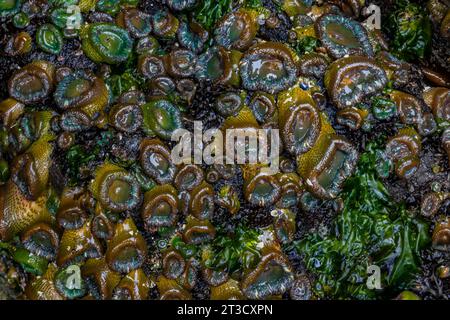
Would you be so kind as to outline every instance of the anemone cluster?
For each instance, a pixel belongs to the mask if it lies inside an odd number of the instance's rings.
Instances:
[[[411,37],[401,20],[397,38],[369,25],[366,1],[246,0],[69,0],[0,0],[0,280],[7,277],[7,286],[0,281],[0,297],[36,299],[288,299],[429,297],[422,251],[434,256],[432,271],[444,283],[450,278],[450,175],[450,82],[447,76],[422,61],[404,61],[401,48],[390,51],[390,40]],[[279,173],[267,174],[268,164],[239,164],[233,159],[213,164],[174,163],[172,134],[178,129],[193,129],[194,121],[203,121],[205,129],[254,129],[280,130]],[[445,1],[428,1],[429,16],[419,16],[438,29],[437,39],[449,40],[450,9]],[[382,290],[368,292],[366,268],[376,261],[385,275]],[[440,283],[440,297],[450,297],[450,285]],[[423,49],[430,43],[417,36]]]

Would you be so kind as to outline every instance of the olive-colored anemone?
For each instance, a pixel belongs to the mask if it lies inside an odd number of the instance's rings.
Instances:
[[[306,153],[298,157],[297,162],[299,175],[304,179],[307,190],[316,197],[322,199],[332,199],[336,197],[340,191],[343,183],[354,171],[358,157],[358,153],[355,147],[344,138],[331,134],[321,136],[314,146]]]
[[[11,56],[15,56],[24,55],[30,52],[32,48],[32,40],[30,35],[26,32],[21,32],[16,35],[10,38],[10,39],[7,43],[4,50],[7,55]]]
[[[429,106],[437,120],[446,121],[450,122],[450,91],[448,88],[438,87],[436,88],[430,88],[423,93],[423,98],[426,104]]]
[[[152,31],[151,16],[141,11],[134,8],[131,8],[120,11],[116,18],[117,24],[121,27],[125,29],[135,38],[141,38],[146,36]]]
[[[257,91],[258,90],[273,94],[286,89],[293,85],[297,78],[297,68],[293,52],[285,45],[281,43],[269,42],[265,42],[256,45],[249,49],[244,55],[240,63],[240,75],[242,80],[242,84],[245,89]]]
[[[224,283],[217,286],[211,287],[211,294],[210,299],[213,300],[242,300],[246,299],[240,288],[239,282],[233,279],[229,279],[228,281]]]
[[[308,92],[303,90],[300,87],[296,86],[286,91],[281,93],[278,99],[279,119],[279,123],[281,131],[281,135],[286,148],[290,152],[295,155],[304,153],[311,149],[319,138],[334,131],[333,130],[326,117],[319,112],[314,101]]]
[[[183,234],[183,238],[185,242],[189,244],[193,244],[197,245],[213,239],[215,237],[216,231],[214,227],[209,220],[200,220],[191,215],[186,218],[186,225]]]
[[[76,108],[74,109],[68,110],[64,112],[60,119],[60,123],[59,124],[62,129],[67,132],[78,132],[87,130],[93,126],[93,122],[90,116],[83,111]]]
[[[149,89],[149,93],[153,100],[157,97],[168,97],[173,96],[176,92],[176,85],[174,81],[171,77],[165,76],[159,76],[151,79],[148,85]],[[147,124],[145,128],[150,136],[154,134],[151,130]],[[144,116],[144,125],[146,120]]]
[[[448,217],[437,222],[437,223],[434,229],[432,237],[432,244],[433,248],[442,251],[449,252],[450,250],[450,218]]]
[[[369,114],[368,110],[364,109],[354,108],[356,107],[349,107],[351,108],[347,108],[339,110],[336,115],[337,117],[337,122],[342,125],[347,127],[351,130],[356,130],[360,129],[363,125],[365,120]]]
[[[186,262],[186,265],[184,271],[179,278],[178,281],[183,287],[184,288],[188,290],[192,290],[195,287],[198,280],[198,263],[196,259],[192,258]]]
[[[263,92],[257,92],[252,98],[250,102],[249,107],[252,111],[255,117],[259,123],[265,123],[275,118],[277,111],[277,107],[274,96]]]
[[[177,81],[176,87],[177,91],[180,96],[180,98],[184,101],[189,105],[192,105],[193,102],[197,91],[198,84],[193,80],[189,79],[181,79]]]
[[[296,229],[296,217],[295,213],[288,209],[276,209],[271,212],[272,217],[273,215],[274,221],[273,223],[275,234],[278,240],[279,241],[284,244],[289,243],[293,240]]]
[[[113,299],[124,300],[147,300],[149,294],[150,286],[150,281],[142,269],[138,269],[132,271],[125,276],[119,283],[115,288],[113,294]]]
[[[59,54],[63,47],[64,43],[63,37],[61,31],[52,24],[44,24],[38,28],[36,36],[36,42],[40,49],[48,53],[53,54]]]
[[[436,215],[439,211],[442,205],[446,200],[450,198],[450,193],[442,192],[432,192],[427,194],[422,198],[421,207],[421,215],[427,217],[432,217]]]
[[[217,44],[227,49],[244,50],[248,49],[251,45],[257,34],[259,27],[257,20],[258,12],[254,10],[245,9],[241,9],[230,13],[222,19],[214,30],[215,38]]]
[[[386,154],[394,163],[397,176],[407,179],[414,175],[420,164],[419,154],[421,150],[421,139],[417,132],[412,128],[404,128],[399,130],[398,134],[391,138],[389,140],[386,145]]]
[[[279,200],[281,192],[281,188],[276,176],[263,173],[257,168],[253,168],[256,166],[248,165],[243,169],[244,187],[244,195],[246,200],[252,205],[262,207],[269,206],[275,203]]]
[[[277,207],[282,208],[294,208],[299,204],[300,197],[304,190],[304,186],[302,181],[296,173],[292,172],[293,173],[281,173],[277,176],[279,183],[281,187],[281,193],[280,198],[277,203]]]
[[[157,278],[156,282],[158,290],[160,294],[160,300],[188,300],[192,299],[191,293],[185,289],[175,280],[169,279],[162,275]]]
[[[139,57],[138,61],[138,65],[137,67],[139,72],[147,79],[153,79],[157,77],[165,74],[165,67],[163,57],[158,56],[150,54],[144,54]]]
[[[78,263],[90,258],[98,258],[102,256],[102,247],[99,241],[95,238],[91,232],[91,224],[88,220],[81,228],[72,230],[66,229],[62,235],[56,261],[59,266],[66,266],[72,263]]]
[[[175,37],[177,33],[180,23],[178,19],[168,11],[164,10],[161,10],[156,12],[152,15],[152,19],[153,33],[158,37],[166,39],[170,39]]]
[[[179,278],[182,274],[186,266],[186,261],[180,253],[174,249],[170,249],[165,251],[163,255],[163,261],[162,259],[163,269],[163,275],[169,279],[175,279]]]
[[[11,97],[25,104],[29,104],[38,102],[49,96],[54,87],[55,68],[50,62],[37,60],[25,66],[19,70],[13,73],[8,82],[8,89]]]
[[[239,51],[228,51],[222,47],[211,47],[206,52],[199,56],[196,75],[199,80],[211,81],[217,84],[234,86],[238,86],[240,82],[238,71],[238,65],[242,55]]]
[[[178,42],[185,48],[190,50],[195,53],[200,53],[203,49],[205,44],[209,37],[208,32],[199,24],[194,21],[190,22],[191,23],[181,22],[177,34],[178,38]]]
[[[160,46],[160,45],[157,39],[151,36],[147,36],[139,39],[136,44],[135,48],[135,52],[140,55],[149,54],[154,54],[159,50]]]
[[[440,34],[441,32],[442,37],[449,39],[450,39],[450,10],[447,10],[447,12],[444,18],[441,23]]]
[[[44,223],[37,223],[23,232],[21,236],[21,241],[23,245],[27,250],[36,255],[44,258],[48,260],[55,260],[59,244],[59,237],[55,229],[48,224]]]
[[[176,188],[180,191],[184,191],[185,190],[190,191],[200,185],[204,178],[204,174],[203,170],[199,165],[191,164],[182,165],[178,171],[175,177],[174,184]]]
[[[16,100],[12,98],[8,98],[0,102],[0,122],[5,128],[10,129],[15,125],[17,120],[22,116],[25,111],[25,105]]]
[[[385,71],[377,65],[375,61],[369,58],[360,56],[351,56],[337,60],[331,64],[325,75],[324,81],[329,95],[338,108],[342,109],[346,107],[350,107],[362,101],[365,97],[373,94],[383,89],[388,81]]]
[[[311,11],[313,2],[312,0],[280,0],[282,1],[277,1],[282,4],[281,9],[282,7],[283,11],[291,17],[294,17],[300,15],[304,15]]]
[[[95,62],[101,63],[116,64],[127,60],[133,48],[133,42],[127,31],[115,25],[106,23],[95,23],[84,26],[81,31],[82,47],[84,52],[89,58]]]
[[[284,257],[282,253],[277,250],[269,250],[269,252],[263,255],[256,268],[247,271],[241,283],[241,288],[246,297],[250,299],[264,299],[276,295],[280,295],[286,292],[290,287],[294,279],[288,259]]]
[[[132,218],[128,218],[121,223],[117,223],[116,227],[114,237],[108,241],[106,253],[105,255],[106,261],[110,268],[114,271],[122,273],[128,273],[141,267],[147,256],[147,245],[143,237],[137,229]]]
[[[179,11],[188,10],[193,8],[198,4],[198,0],[167,0],[166,2],[170,9],[174,10],[175,11]]]
[[[338,59],[343,57],[346,55],[361,55],[373,56],[373,49],[367,34],[363,26],[356,21],[340,15],[330,14],[325,14],[318,19],[315,26],[317,35],[320,37],[322,43],[326,48],[328,52],[333,58]]]
[[[410,125],[419,123],[422,116],[423,112],[420,101],[414,96],[400,91],[395,90],[390,93],[390,97],[396,104],[399,116],[402,123]]]
[[[308,53],[302,56],[301,56],[298,63],[299,69],[300,74],[307,77],[314,77],[318,79],[322,79],[328,67],[329,63],[329,59],[325,55],[317,53]]]
[[[97,208],[96,211],[95,216],[92,220],[91,225],[91,231],[94,236],[99,239],[103,239],[108,240],[112,239],[115,233],[115,227],[113,223],[109,217],[105,214],[101,208]]]
[[[203,279],[211,286],[211,290],[213,287],[217,287],[225,283],[229,280],[229,274],[225,271],[218,271],[211,269],[207,268],[203,268],[202,271]]]
[[[103,207],[114,212],[122,212],[128,210],[132,210],[136,208],[141,204],[142,198],[141,187],[133,176],[124,169],[112,164],[105,163],[96,169],[95,178],[91,185],[91,189],[94,196],[101,203]]]
[[[291,300],[311,300],[313,296],[313,291],[311,285],[311,281],[307,275],[303,274],[297,276],[289,291]]]
[[[399,59],[391,53],[386,51],[382,51],[377,54],[376,59],[379,64],[385,71],[389,79],[397,86],[402,86],[406,85],[409,81],[410,77],[411,65]]]
[[[151,131],[159,137],[163,139],[170,140],[172,135],[174,131],[183,127],[181,113],[178,107],[169,101],[163,98],[159,97],[158,98],[154,98],[148,103],[142,106],[143,113],[144,119],[144,125],[148,127]]]
[[[118,104],[111,109],[109,115],[109,122],[113,125],[115,129],[122,132],[131,133],[135,132],[142,126],[143,120],[142,110],[139,105],[131,104]]]
[[[98,259],[89,259],[82,267],[82,274],[83,278],[91,279],[95,283],[95,287],[90,288],[90,293],[95,297],[99,299],[111,299],[113,295],[113,291],[120,282],[121,280],[121,275],[118,273],[111,270],[103,257]]]
[[[26,297],[31,300],[64,300],[64,297],[60,294],[56,288],[54,278],[57,271],[57,267],[53,264],[49,264],[49,266],[46,272],[43,276],[34,278],[33,280],[28,282],[25,291]]]
[[[59,268],[54,277],[54,285],[60,295],[67,299],[76,299],[85,296],[87,290],[87,286],[86,281],[82,277],[77,278],[78,273],[81,277],[81,272],[79,265],[72,265],[65,268]]]
[[[158,186],[145,193],[144,199],[144,203],[142,207],[142,212],[141,214],[146,228],[150,229],[173,226],[178,218],[179,205],[178,194],[175,188],[170,185],[165,185],[161,186]]]
[[[16,157],[13,163],[11,171],[12,173],[12,179],[19,188],[25,197],[30,200],[37,200],[45,190],[47,186],[49,175],[49,168],[51,164],[51,156],[53,148],[50,142],[53,138],[51,135],[45,135],[31,145],[27,152]]]
[[[47,209],[46,203],[48,198],[46,193],[42,194],[36,201],[27,200],[18,187],[14,182],[9,181],[4,185],[0,187],[0,239],[3,241],[7,241],[11,239],[16,235],[40,222],[52,224],[54,219]]]
[[[166,68],[168,74],[175,78],[186,78],[194,75],[197,62],[197,57],[192,51],[185,49],[173,49],[169,54],[165,56]]]
[[[20,10],[22,4],[22,0],[0,0],[0,16],[1,18],[13,16],[15,14]]]
[[[219,97],[218,97],[214,106],[216,111],[224,117],[236,116],[243,106],[243,100],[241,96],[237,93],[231,92],[221,94]]]
[[[141,144],[140,153],[140,163],[145,173],[150,177],[156,180],[160,184],[164,184],[172,182],[175,176],[176,169],[175,165],[171,162],[171,154],[169,150],[160,140],[156,139],[144,139]]]
[[[199,186],[195,187],[190,193],[189,209],[189,213],[198,219],[202,220],[211,218],[214,211],[214,190],[212,186],[206,182],[202,182]]]
[[[82,203],[82,197],[85,191],[83,188],[77,187],[72,188],[65,188],[62,193],[60,200],[60,204],[58,210],[56,214],[56,219],[59,226],[65,229],[77,229],[83,226],[86,221],[87,217],[87,213]]]
[[[55,103],[63,110],[77,110],[81,111],[85,114],[92,120],[96,118],[101,114],[108,103],[109,96],[105,82],[100,78],[87,71],[80,70],[66,76],[58,85],[54,94]]]

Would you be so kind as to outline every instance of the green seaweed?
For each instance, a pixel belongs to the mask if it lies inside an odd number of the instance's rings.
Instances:
[[[233,0],[204,0],[196,9],[194,13],[195,20],[202,25],[205,29],[211,30],[221,18],[232,10]]]
[[[386,25],[386,30],[388,34],[392,35],[392,40],[390,43],[391,52],[400,58],[407,61],[413,61],[419,58],[424,58],[428,52],[430,47],[432,35],[432,30],[431,23],[424,9],[419,4],[411,3],[406,0],[396,2],[395,10],[389,15]]]
[[[209,268],[216,270],[224,270],[232,273],[235,271],[254,267],[260,258],[260,254],[257,248],[259,234],[261,233],[257,230],[248,228],[243,225],[239,225],[232,234],[225,232],[220,232],[213,241],[211,245],[205,248],[205,265]]]
[[[304,36],[296,41],[292,46],[292,47],[297,54],[297,55],[301,56],[307,53],[314,52],[316,48],[319,44],[319,42],[317,38],[310,36]]]
[[[356,173],[346,181],[341,197],[344,201],[344,209],[337,217],[329,235],[311,234],[296,244],[297,251],[304,255],[307,268],[318,277],[314,291],[321,297],[330,297],[338,299],[376,299],[381,291],[369,289],[366,283],[368,279],[367,268],[373,264],[381,268],[381,283],[386,295],[397,293],[409,286],[414,275],[419,271],[420,261],[419,253],[430,241],[428,233],[429,228],[428,224],[408,212],[403,204],[394,203],[378,174],[380,162],[380,148],[375,144],[370,144],[360,158]]]

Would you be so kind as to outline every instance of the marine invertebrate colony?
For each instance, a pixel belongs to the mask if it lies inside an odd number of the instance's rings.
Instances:
[[[450,121],[449,50],[437,47],[448,43],[450,8],[447,0],[429,0],[425,14],[415,1],[403,0],[383,8],[386,18],[380,31],[366,20],[369,1],[259,0],[50,0],[0,0],[0,297],[15,291],[15,298],[62,300],[87,299],[382,299],[431,298],[450,299],[450,287],[439,279],[449,279]],[[366,285],[369,267],[380,266],[381,287],[374,290]],[[201,138],[196,135],[185,144],[178,134],[198,130],[198,121],[202,121]],[[68,284],[74,270],[81,275],[79,287]],[[231,128],[250,134],[243,139],[227,134]],[[18,283],[11,276],[23,279],[21,288],[8,289]],[[271,157],[257,148],[266,145]],[[232,145],[232,155],[221,152]],[[213,161],[202,161],[207,153]],[[194,154],[184,155],[184,147]],[[268,160],[252,163],[253,158]]]

